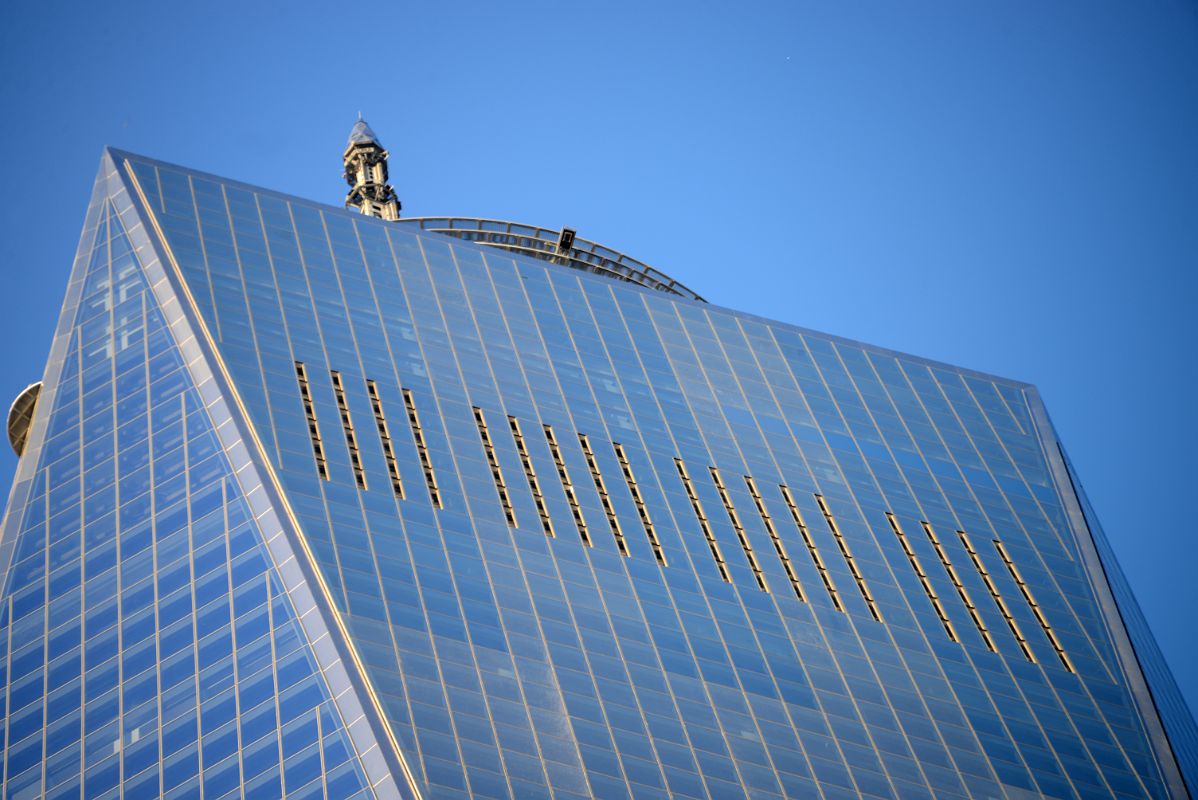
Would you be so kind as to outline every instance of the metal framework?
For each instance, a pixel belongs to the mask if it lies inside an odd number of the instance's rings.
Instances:
[[[401,224],[414,224],[423,229],[518,253],[565,266],[622,280],[667,293],[705,302],[704,298],[669,276],[631,257],[597,243],[578,237],[572,228],[554,230],[502,220],[460,217],[414,217],[397,220]]]
[[[11,405],[7,419],[7,431],[10,444],[18,457],[22,455],[25,444],[42,386],[40,381],[28,386],[20,393]]]
[[[344,177],[350,187],[345,203],[347,208],[355,209],[363,214],[391,221],[399,219],[401,206],[393,188],[388,182],[388,154],[364,119],[360,117],[351,131],[343,157]]]

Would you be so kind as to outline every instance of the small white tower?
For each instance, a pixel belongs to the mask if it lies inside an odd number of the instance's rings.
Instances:
[[[346,208],[356,208],[363,214],[391,221],[399,220],[401,205],[393,189],[388,182],[387,153],[365,120],[360,116],[351,131],[343,158],[344,166],[344,176],[350,188],[346,198]]]

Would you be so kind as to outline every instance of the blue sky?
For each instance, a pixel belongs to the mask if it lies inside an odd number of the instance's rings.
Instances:
[[[0,236],[0,397],[4,405],[42,371],[101,148],[107,144],[329,203],[342,201],[339,154],[359,110],[392,151],[392,172],[406,215],[461,214],[563,226],[643,259],[722,305],[1037,384],[1192,709],[1198,707],[1198,650],[1191,617],[1198,606],[1198,545],[1190,499],[1198,469],[1198,357],[1198,9],[1183,0],[971,3],[632,3],[376,4],[216,2],[202,3],[8,3],[0,7]],[[5,446],[0,454],[0,485],[8,486],[16,460]]]

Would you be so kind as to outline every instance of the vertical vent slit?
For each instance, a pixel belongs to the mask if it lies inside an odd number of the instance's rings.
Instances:
[[[613,448],[615,452],[627,485],[656,559],[662,567],[667,565],[663,550],[657,537],[655,529],[649,515],[625,452],[621,444],[613,442]]]
[[[1060,642],[1055,632],[1049,624],[1041,608],[1034,599],[1029,588],[1022,577],[1001,540],[995,539],[993,543],[1008,570],[1017,584],[1026,601],[1065,668],[1071,673],[1075,673],[1076,671]]]
[[[921,520],[921,525],[932,544],[942,565],[949,577],[989,650],[997,653],[997,648],[989,631],[986,627],[975,605],[974,605],[940,541],[929,523]]]
[[[844,607],[824,561],[818,551],[788,487],[780,484],[779,488],[793,520],[825,586],[826,590],[836,609],[843,612]]]
[[[351,463],[358,488],[363,490],[367,489],[367,485],[352,419],[349,410],[342,380],[339,371],[330,371],[331,378],[340,415]]]
[[[904,532],[901,528],[895,516],[891,512],[886,512],[886,516],[893,531],[896,535],[904,552],[908,559],[946,632],[952,641],[959,642],[959,638],[938,596]]]
[[[301,398],[303,404],[318,474],[322,480],[330,480],[322,442],[316,417],[305,366],[302,362],[294,361]]]
[[[559,446],[552,428],[546,424],[543,428],[553,461],[582,541],[588,547],[593,546],[589,534],[585,520],[581,512],[574,486],[571,481]]]
[[[404,499],[404,491],[391,437],[382,406],[377,384],[372,380],[367,379],[366,383],[381,444],[387,465],[389,477],[396,497],[400,499]]]
[[[1018,626],[1005,601],[1000,594],[992,577],[986,569],[979,555],[974,548],[966,533],[958,530],[958,534],[976,570],[981,577],[994,602],[1002,615],[1026,658],[1035,664],[1036,659],[1029,645]]]
[[[541,490],[517,419],[510,415],[508,419],[514,442],[523,467],[542,526],[546,535],[551,537],[555,536],[551,520],[547,510]]]
[[[724,559],[703,510],[685,466],[681,459],[675,458],[674,460],[686,492],[722,578],[726,582],[731,583],[731,577]]]
[[[806,600],[793,565],[786,551],[771,517],[752,477],[745,474],[744,479],[764,526],[767,530],[779,559],[798,599],[805,602]]]
[[[629,556],[627,545],[612,504],[592,449],[587,436],[579,432],[578,437],[589,469],[612,533],[619,551],[623,556]]]
[[[508,525],[513,528],[518,527],[513,507],[511,503],[506,484],[499,465],[482,409],[478,407],[473,407],[474,416],[489,466],[501,503]]]
[[[872,615],[876,620],[881,621],[880,612],[852,555],[845,540],[838,527],[822,495],[816,494],[814,496],[822,514],[855,581]]]
[[[756,556],[748,539],[747,534],[732,503],[731,497],[722,481],[718,471],[715,467],[709,467],[712,478],[725,509],[759,587],[764,593],[769,591],[764,575],[757,561]]]
[[[409,422],[417,449],[418,456],[425,478],[431,501],[436,508],[443,508],[441,497],[432,467],[425,439],[412,393],[409,389],[401,388],[402,393]]]

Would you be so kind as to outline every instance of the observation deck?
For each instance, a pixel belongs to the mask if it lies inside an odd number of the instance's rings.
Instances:
[[[572,228],[554,230],[502,220],[460,217],[414,217],[397,219],[397,224],[416,225],[425,230],[443,234],[589,272],[629,282],[651,289],[699,301],[706,302],[701,296],[669,276],[636,259],[600,244],[577,236]]]

